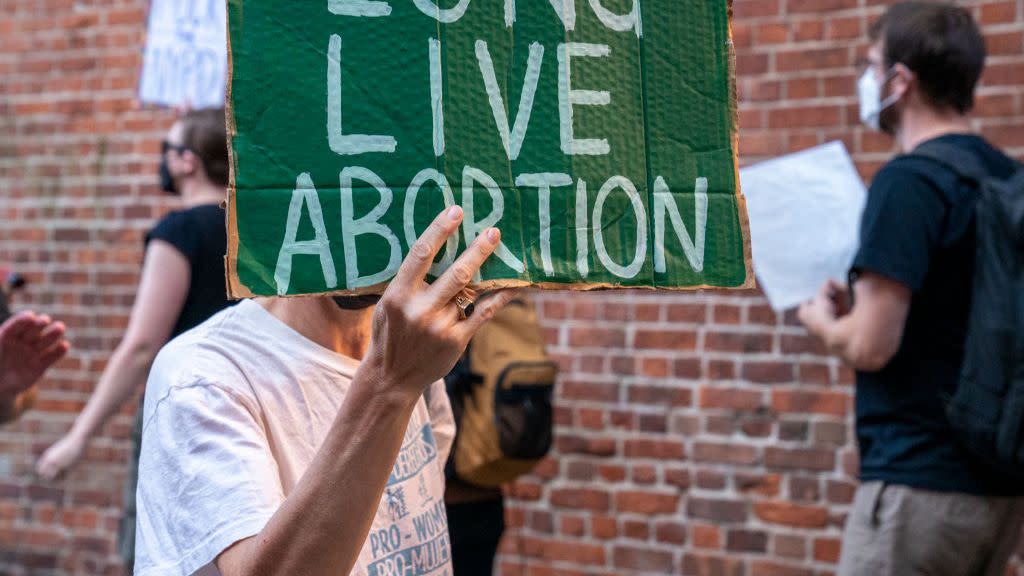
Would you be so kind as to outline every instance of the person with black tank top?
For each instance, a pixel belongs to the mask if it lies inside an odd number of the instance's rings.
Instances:
[[[35,467],[43,479],[54,480],[67,474],[81,458],[90,439],[97,435],[104,425],[145,383],[154,358],[165,344],[231,304],[226,295],[224,259],[227,248],[224,202],[228,180],[228,159],[224,112],[221,108],[186,112],[171,128],[162,144],[160,171],[161,190],[181,197],[184,208],[166,215],[146,236],[144,262],[136,298],[125,335],[113,354],[88,402],[68,433],[44,452]],[[141,435],[140,416],[142,411],[138,409],[133,437],[134,443],[124,495],[125,510],[121,525],[119,546],[127,575],[132,573],[134,560],[135,494]]]
[[[800,307],[799,318],[833,352],[856,370],[856,422],[861,482],[846,520],[838,576],[1001,576],[1019,540],[1024,514],[1024,487],[982,461],[966,447],[946,416],[944,400],[956,389],[964,356],[976,252],[974,207],[979,191],[945,166],[925,156],[921,147],[942,146],[978,163],[995,179],[1009,178],[1019,165],[979,136],[970,133],[969,113],[985,59],[985,43],[970,13],[949,3],[904,2],[893,5],[872,28],[868,61],[859,84],[862,121],[893,136],[902,154],[885,165],[873,179],[861,224],[860,247],[850,271],[850,289],[835,282],[825,285],[816,299]]]

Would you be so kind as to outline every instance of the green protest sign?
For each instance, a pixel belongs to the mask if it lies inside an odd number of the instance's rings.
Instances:
[[[466,215],[458,237],[448,243],[432,273],[442,271],[482,230],[495,225],[503,231],[502,245],[481,271],[477,284],[582,288],[605,287],[747,287],[753,283],[745,207],[736,172],[736,114],[729,0],[310,0],[283,3],[270,0],[229,0],[230,67],[228,117],[233,167],[229,207],[229,287],[234,296],[378,291],[393,275],[416,237],[446,205],[461,205]]]

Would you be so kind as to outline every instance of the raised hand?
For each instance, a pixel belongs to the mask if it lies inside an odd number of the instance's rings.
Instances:
[[[10,318],[0,326],[0,398],[10,398],[30,388],[42,377],[43,373],[66,354],[71,345],[64,339],[65,326],[44,315],[37,315],[31,312],[22,312]]]
[[[413,246],[394,279],[383,295],[375,313],[371,344],[360,370],[384,391],[402,392],[418,397],[426,387],[440,379],[450,371],[479,327],[514,298],[514,290],[497,291],[475,305],[473,313],[464,320],[454,299],[466,289],[484,262],[500,244],[500,233],[495,227],[484,231],[441,277],[429,285],[425,278],[438,252],[460,225],[463,215],[461,208],[453,207],[438,216]]]

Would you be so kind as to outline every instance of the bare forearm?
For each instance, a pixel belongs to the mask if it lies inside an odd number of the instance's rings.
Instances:
[[[242,543],[241,548],[218,566],[226,576],[248,576],[284,574],[336,576],[350,572],[365,541],[402,442],[416,399],[407,397],[386,399],[369,392],[370,387],[354,383],[322,447],[296,487],[259,535]]]
[[[812,328],[812,332],[824,343],[830,353],[840,358],[845,363],[852,368],[859,371],[872,372],[881,370],[888,362],[893,354],[889,351],[894,346],[880,340],[871,340],[858,332],[855,318],[851,316],[845,316],[830,322],[824,322]]]
[[[844,321],[844,317],[830,322],[823,323],[813,329],[813,333],[820,339],[830,353],[849,363],[849,348],[852,338],[849,322]]]
[[[87,439],[93,436],[121,407],[145,381],[155,356],[155,351],[148,348],[122,345],[113,354],[109,363],[101,376],[96,388],[73,426],[71,433]]]

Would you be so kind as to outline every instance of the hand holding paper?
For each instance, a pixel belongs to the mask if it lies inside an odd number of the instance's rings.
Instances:
[[[777,310],[789,309],[815,297],[819,289],[829,280],[844,280],[858,246],[859,224],[866,197],[866,189],[842,143],[834,142],[829,144],[745,168],[740,173],[743,192],[748,201],[755,270],[772,307]]]

